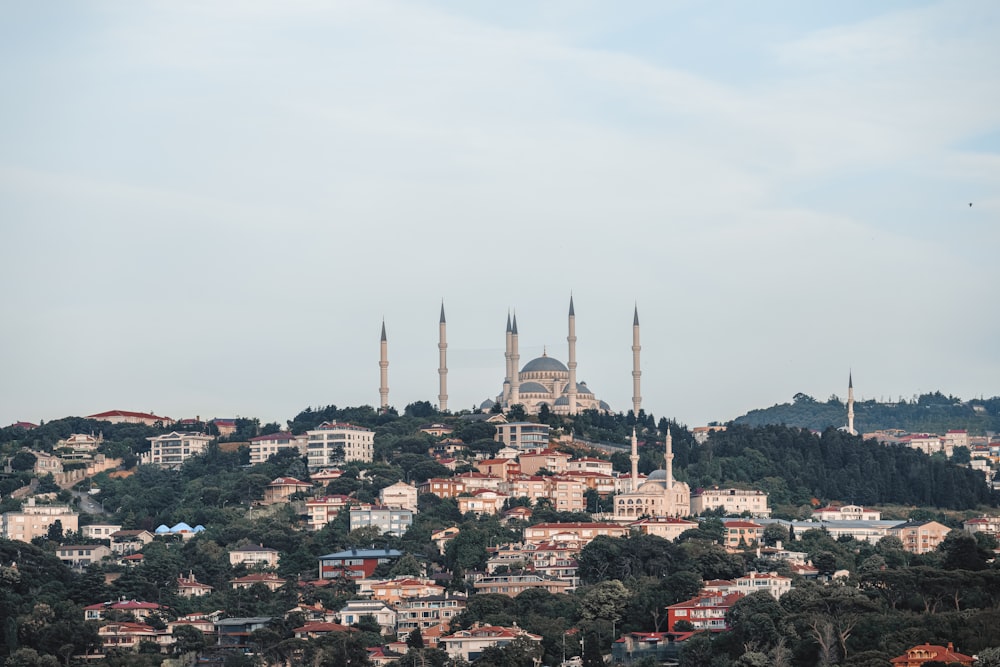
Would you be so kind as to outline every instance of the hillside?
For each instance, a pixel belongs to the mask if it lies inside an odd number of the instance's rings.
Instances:
[[[910,432],[942,433],[951,429],[965,429],[972,435],[982,435],[989,431],[1000,432],[1000,397],[964,401],[960,398],[935,392],[918,396],[910,401],[902,399],[897,403],[882,403],[872,400],[855,402],[855,428],[861,433],[884,429],[900,429]],[[800,393],[794,396],[792,402],[774,405],[768,408],[756,409],[734,419],[733,423],[754,426],[777,424],[820,430],[832,427],[839,428],[846,424],[847,406],[836,395],[825,401],[819,401],[808,395]]]

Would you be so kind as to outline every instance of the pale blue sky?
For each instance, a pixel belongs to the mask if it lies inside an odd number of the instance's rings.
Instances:
[[[173,417],[246,415],[282,421],[308,405],[378,402],[378,331],[383,316],[389,333],[391,403],[437,399],[437,309],[444,298],[449,320],[450,408],[468,408],[498,391],[503,372],[503,330],[508,307],[518,311],[523,363],[547,348],[565,362],[567,296],[576,295],[579,376],[617,410],[631,407],[631,310],[637,301],[642,322],[644,408],[694,426],[788,399],[796,392],[843,395],[850,367],[860,397],[886,398],[939,389],[965,397],[1000,394],[1000,311],[997,307],[1000,187],[1000,6],[993,2],[841,3],[366,2],[182,2],[4,3],[0,9],[0,234],[0,309],[0,425],[117,409],[148,410]]]

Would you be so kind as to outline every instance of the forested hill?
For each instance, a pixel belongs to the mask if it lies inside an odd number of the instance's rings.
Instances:
[[[830,428],[819,435],[804,429],[776,426],[752,427],[734,424],[727,431],[714,433],[705,445],[698,445],[686,437],[677,438],[674,449],[676,468],[692,488],[736,484],[768,491],[772,505],[808,505],[814,497],[820,501],[839,500],[865,505],[896,504],[967,510],[982,505],[996,505],[998,499],[985,482],[982,473],[900,446],[886,446]]]
[[[988,431],[1000,431],[1000,397],[964,401],[960,398],[935,392],[918,396],[909,401],[902,399],[897,403],[882,403],[872,400],[855,403],[855,429],[861,433],[884,429],[902,429],[909,432],[943,433],[950,429],[964,429],[975,435],[981,435]],[[755,426],[770,424],[782,424],[817,430],[845,426],[847,421],[847,406],[836,395],[825,401],[818,401],[810,396],[800,393],[795,395],[791,403],[778,404],[768,408],[753,410],[735,419],[734,423]]]

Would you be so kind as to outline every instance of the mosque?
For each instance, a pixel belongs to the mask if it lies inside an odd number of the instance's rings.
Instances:
[[[527,414],[538,414],[545,405],[551,413],[562,415],[574,415],[591,409],[610,414],[612,408],[604,401],[599,399],[585,382],[577,380],[575,313],[574,303],[571,295],[568,316],[568,349],[567,364],[548,354],[546,349],[542,355],[520,366],[517,316],[508,314],[505,347],[505,375],[500,393],[482,402],[479,407],[482,412],[493,411],[499,404],[499,409],[506,412],[514,405],[521,405]],[[439,384],[438,407],[442,412],[447,411],[447,344],[445,311],[442,303],[439,324]],[[639,366],[639,323],[637,309],[634,313],[632,350],[633,354],[633,412],[638,415],[641,400],[639,389],[641,372]],[[381,337],[380,376],[380,406],[383,411],[388,409],[388,362],[385,326],[383,321]]]

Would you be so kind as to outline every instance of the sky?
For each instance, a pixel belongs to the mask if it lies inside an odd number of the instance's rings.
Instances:
[[[255,0],[146,2],[0,3],[0,425],[121,409],[173,417],[253,417],[283,423],[307,406],[379,404],[379,331],[384,319],[388,338],[390,404],[438,400],[438,316],[443,300],[448,320],[448,408],[469,409],[501,390],[506,313],[517,312],[522,364],[544,352],[567,361],[567,308],[572,293],[576,311],[578,377],[617,412],[631,409],[632,308],[641,321],[643,409],[695,427],[789,400],[795,393],[844,397],[850,372],[858,399],[893,400],[935,390],[965,398],[1000,395],[1000,4],[993,2],[741,2],[552,0],[539,2]]]

